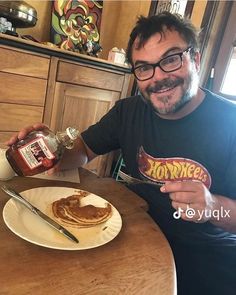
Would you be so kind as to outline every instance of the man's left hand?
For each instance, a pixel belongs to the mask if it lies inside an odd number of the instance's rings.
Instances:
[[[211,213],[217,206],[217,200],[215,196],[210,193],[210,192],[202,182],[192,181],[185,181],[179,182],[167,182],[162,186],[160,190],[164,193],[168,193],[172,203],[173,208],[174,208],[181,213],[181,217],[183,220],[201,223],[208,221],[211,217]]]

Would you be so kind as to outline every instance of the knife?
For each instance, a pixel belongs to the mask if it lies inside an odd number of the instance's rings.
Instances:
[[[8,187],[4,185],[1,188],[5,193],[9,195],[15,199],[19,201],[24,205],[32,212],[38,216],[44,221],[52,227],[58,231],[66,237],[72,241],[76,243],[79,243],[79,241],[75,236],[62,226],[45,214],[25,199],[18,193],[11,188]]]

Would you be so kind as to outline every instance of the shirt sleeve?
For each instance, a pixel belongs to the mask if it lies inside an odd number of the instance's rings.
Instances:
[[[115,105],[107,114],[102,117],[100,121],[93,125],[88,128],[88,129],[81,133],[81,135],[84,141],[93,152],[98,155],[101,155],[120,148],[119,137],[119,132],[120,120],[119,116],[120,102],[119,100]]]

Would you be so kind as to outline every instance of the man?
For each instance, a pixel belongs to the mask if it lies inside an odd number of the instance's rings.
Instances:
[[[148,18],[141,17],[132,31],[127,51],[127,57],[132,67],[141,95],[119,101],[100,121],[83,132],[74,149],[65,154],[60,165],[64,168],[81,165],[99,155],[120,148],[128,171],[133,176],[165,183],[160,189],[150,185],[134,185],[130,188],[144,198],[149,203],[149,213],[161,228],[171,245],[175,259],[177,272],[178,294],[191,295],[219,294],[230,295],[236,293],[236,180],[236,106],[220,97],[198,87],[198,75],[200,63],[196,30],[189,22],[167,12]],[[7,143],[11,144],[33,130],[43,128],[42,123],[25,128]]]

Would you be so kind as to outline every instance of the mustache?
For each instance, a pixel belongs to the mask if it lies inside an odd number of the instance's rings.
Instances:
[[[146,90],[148,94],[154,93],[166,88],[173,88],[184,83],[184,79],[179,77],[180,78],[172,79],[167,79],[169,78],[164,79],[161,81],[155,82],[155,84],[148,87],[147,88]]]

